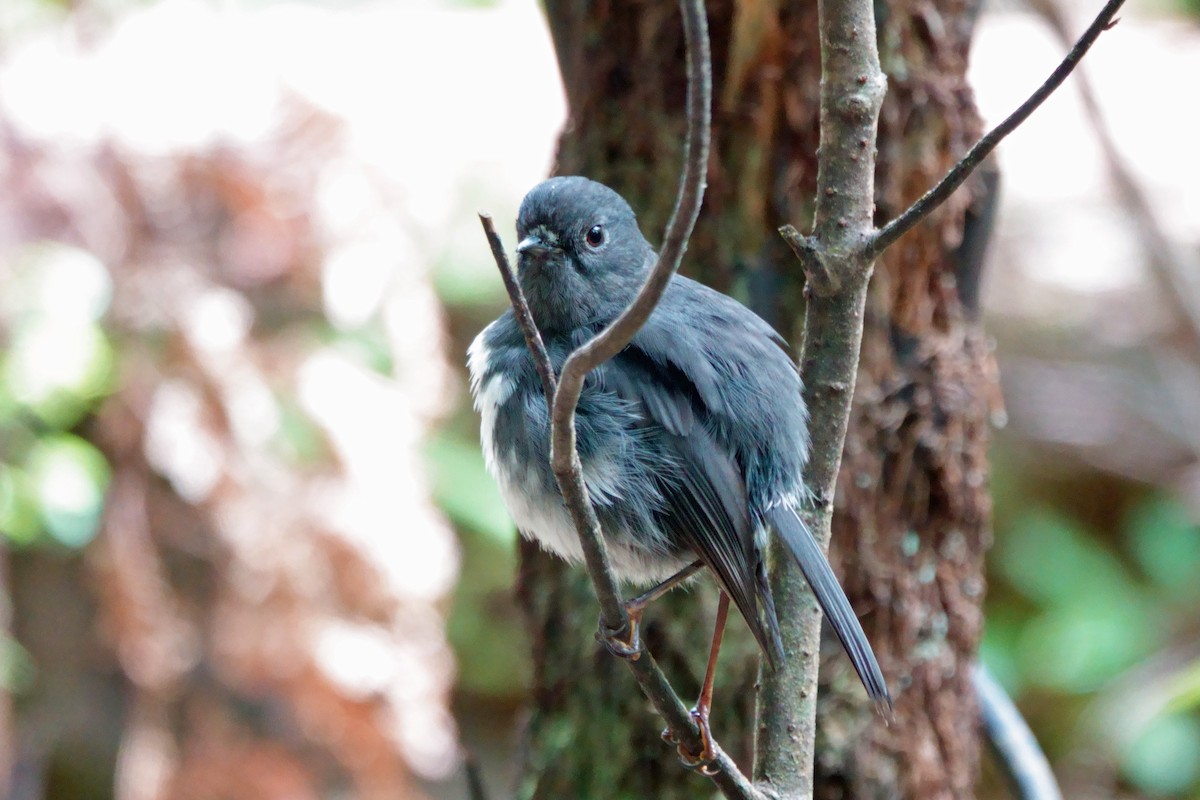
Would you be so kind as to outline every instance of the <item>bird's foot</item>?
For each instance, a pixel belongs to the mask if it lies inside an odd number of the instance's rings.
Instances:
[[[679,741],[670,729],[664,730],[663,735],[664,740],[676,745],[679,758],[682,764],[686,767],[697,771],[706,776],[710,777],[715,774],[714,764],[718,755],[717,745],[713,739],[709,722],[708,714],[698,709],[692,709],[690,714],[699,731],[700,745],[700,752],[695,752]]]
[[[640,638],[640,612],[630,612],[628,620],[628,625],[616,630],[607,627],[601,617],[597,638],[611,654],[630,660],[637,660],[645,649]]]

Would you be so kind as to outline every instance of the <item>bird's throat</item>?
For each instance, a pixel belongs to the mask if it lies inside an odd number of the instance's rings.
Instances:
[[[568,333],[595,320],[597,316],[597,305],[594,291],[568,266],[545,264],[537,264],[521,270],[520,281],[531,313],[540,331],[545,335],[554,335]]]

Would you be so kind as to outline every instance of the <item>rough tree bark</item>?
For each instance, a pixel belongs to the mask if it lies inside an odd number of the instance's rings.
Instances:
[[[953,259],[969,197],[965,191],[880,259],[870,294],[856,402],[842,465],[831,553],[897,696],[897,721],[889,728],[874,721],[851,669],[833,649],[823,672],[817,755],[817,797],[971,797],[978,762],[977,723],[969,676],[981,629],[982,553],[988,541],[987,420],[994,385],[990,355],[958,288]],[[803,290],[800,267],[775,230],[786,221],[808,228],[815,185],[819,67],[815,4],[718,0],[709,4],[714,73],[713,148],[706,202],[683,270],[747,301],[794,341],[802,324]],[[535,692],[522,797],[691,797],[700,787],[656,740],[660,726],[624,667],[591,641],[596,602],[585,577],[524,545],[520,590],[535,636]],[[595,5],[548,0],[547,8],[572,119],[560,143],[558,174],[583,173],[610,184],[630,199],[650,240],[659,236],[674,199],[683,142],[684,49],[676,5],[621,0]],[[878,10],[881,58],[890,82],[879,131],[878,222],[886,221],[926,190],[978,136],[979,127],[963,72],[975,8],[959,0],[900,0]],[[715,592],[704,578],[697,590],[658,603],[649,613],[644,638],[682,692],[695,692],[702,672]],[[749,770],[756,652],[740,623],[722,655],[713,728],[725,749]]]

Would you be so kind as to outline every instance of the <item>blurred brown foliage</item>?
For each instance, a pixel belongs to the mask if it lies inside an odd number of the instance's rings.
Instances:
[[[424,350],[386,355],[392,369],[362,369],[333,351],[314,367],[313,355],[338,336],[322,315],[321,267],[338,242],[316,206],[322,169],[345,154],[337,120],[292,99],[270,138],[251,147],[231,144],[162,155],[139,154],[111,143],[73,147],[27,138],[0,119],[0,255],[39,242],[65,243],[94,255],[107,267],[114,291],[103,326],[118,355],[112,394],[76,428],[109,461],[111,480],[99,535],[81,554],[36,547],[8,553],[15,634],[30,652],[39,676],[6,725],[16,745],[12,797],[221,798],[420,797],[413,767],[428,775],[446,771],[454,753],[454,731],[446,706],[454,669],[442,632],[441,587],[410,589],[380,560],[377,537],[392,536],[400,559],[412,542],[438,541],[453,564],[449,531],[428,499],[418,462],[419,431],[440,402],[401,403],[389,410],[415,429],[410,436],[374,444],[399,454],[378,464],[401,470],[376,477],[399,486],[383,520],[346,520],[362,478],[353,431],[337,430],[336,414],[377,414],[355,391],[402,398],[437,380],[446,367]],[[438,342],[438,314],[429,290],[415,295],[424,313],[407,315],[405,337]],[[332,397],[341,412],[324,413]]]

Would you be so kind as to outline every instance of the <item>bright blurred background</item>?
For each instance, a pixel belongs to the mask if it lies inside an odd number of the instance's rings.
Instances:
[[[467,342],[506,302],[475,216],[489,210],[507,236],[521,195],[548,172],[565,107],[547,32],[535,0],[282,3],[263,0],[4,0],[0,10],[0,516],[5,563],[0,608],[0,754],[15,777],[9,798],[305,797],[466,797],[462,753],[472,752],[497,798],[509,787],[529,667],[512,595],[515,533],[483,468],[462,365]],[[1072,798],[1200,797],[1200,148],[1194,79],[1200,72],[1198,7],[1178,0],[1139,0],[1085,61],[1094,104],[1074,80],[1002,147],[1003,201],[985,283],[986,326],[996,339],[1007,414],[993,449],[996,506],[985,658],[1027,714]],[[973,79],[985,118],[996,122],[1042,80],[1064,51],[1050,10],[1006,7],[985,13],[973,53]],[[1094,4],[1074,0],[1062,10],[1069,31],[1081,31]]]

